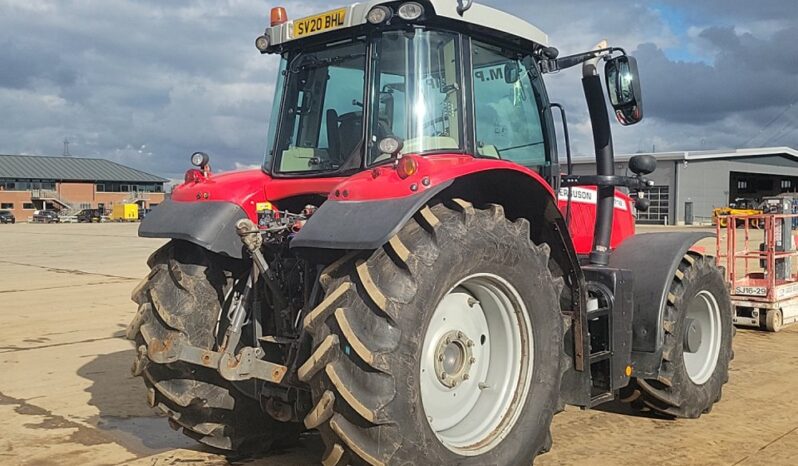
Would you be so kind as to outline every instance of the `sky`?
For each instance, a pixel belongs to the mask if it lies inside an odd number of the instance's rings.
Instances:
[[[276,57],[259,55],[253,41],[267,26],[269,10],[275,3],[259,0],[0,0],[0,154],[61,155],[67,138],[72,156],[102,157],[169,178],[181,178],[193,150],[209,152],[214,170],[228,170],[259,165],[265,148],[278,62]],[[612,126],[617,153],[783,146],[798,148],[798,4],[793,0],[663,0],[642,2],[614,0],[485,0],[481,2],[520,15],[549,34],[550,43],[566,55],[587,50],[604,38],[638,58],[643,89],[645,120],[631,127]],[[567,108],[574,153],[589,156],[593,144],[577,68],[546,76],[550,98]],[[340,6],[338,2],[284,0],[281,4],[292,19]]]

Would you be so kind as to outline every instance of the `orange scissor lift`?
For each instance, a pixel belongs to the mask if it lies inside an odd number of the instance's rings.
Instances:
[[[730,291],[734,313],[733,322],[739,326],[757,327],[777,332],[785,325],[798,321],[798,252],[794,236],[798,219],[798,214],[760,214],[756,215],[724,215],[725,223],[717,222],[716,229],[718,265],[726,267],[725,275]]]

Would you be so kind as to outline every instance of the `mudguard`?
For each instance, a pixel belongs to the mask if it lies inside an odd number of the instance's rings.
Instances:
[[[190,202],[182,202],[171,200],[165,200],[150,212],[142,221],[139,228],[139,236],[154,238],[171,238],[189,241],[214,252],[238,259],[242,258],[242,243],[235,229],[235,225],[238,220],[248,217],[246,213],[238,204],[222,201]]]
[[[294,238],[291,243],[291,248],[310,248],[366,250],[379,248],[398,232],[414,213],[420,209],[437,194],[452,184],[452,179],[434,187],[410,196],[397,198],[353,201],[329,199],[323,204]]]
[[[659,233],[638,234],[628,238],[614,251],[610,258],[609,267],[630,270],[634,279],[633,293],[634,297],[634,307],[632,329],[632,361],[636,376],[656,376],[661,360],[660,354],[664,338],[662,323],[669,288],[681,260],[691,247],[702,239],[713,235],[709,232],[669,232]]]

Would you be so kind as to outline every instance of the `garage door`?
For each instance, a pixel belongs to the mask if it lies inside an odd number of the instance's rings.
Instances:
[[[637,211],[637,223],[646,224],[668,224],[669,214],[669,186],[654,186],[643,191],[644,197],[650,200],[650,208],[645,212]]]

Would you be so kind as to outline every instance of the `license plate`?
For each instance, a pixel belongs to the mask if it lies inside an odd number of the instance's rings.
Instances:
[[[737,286],[734,291],[734,294],[739,295],[765,296],[767,295],[767,289],[768,288],[764,287]]]
[[[313,16],[304,18],[294,21],[293,28],[293,37],[296,38],[307,36],[343,27],[347,9],[342,8]]]

